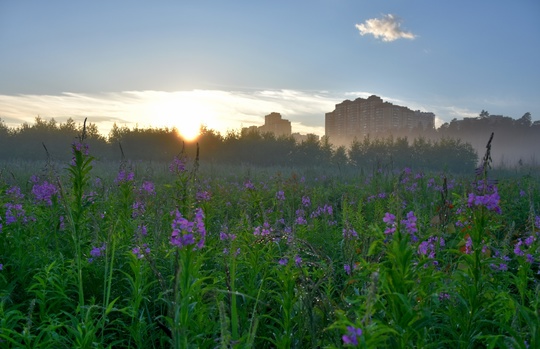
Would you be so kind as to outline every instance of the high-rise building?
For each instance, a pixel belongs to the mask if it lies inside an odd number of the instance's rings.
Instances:
[[[346,100],[336,105],[334,111],[325,114],[325,135],[329,138],[330,142],[347,142],[355,138],[361,139],[369,135],[375,137],[388,134],[395,130],[411,130],[415,128],[430,129],[434,128],[434,114],[412,110],[406,107],[395,105],[389,102],[385,102],[378,96],[372,95],[366,99],[358,98],[354,101]]]
[[[289,120],[282,119],[281,113],[273,112],[265,116],[265,124],[259,127],[259,132],[264,133],[273,133],[276,137],[285,136],[290,136],[292,132],[291,123]]]

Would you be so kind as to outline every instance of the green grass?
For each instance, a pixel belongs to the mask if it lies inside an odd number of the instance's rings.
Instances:
[[[166,163],[101,163],[75,148],[73,164],[11,163],[3,167],[0,179],[0,348],[337,348],[345,346],[368,348],[540,348],[539,283],[539,180],[531,173],[500,176],[496,188],[500,198],[492,202],[501,212],[483,202],[468,201],[470,192],[482,197],[494,194],[494,186],[478,187],[478,177],[419,173],[408,169],[368,174],[320,169],[230,167],[196,163],[186,158],[184,170],[170,172]],[[394,220],[383,222],[386,213],[396,215]]]

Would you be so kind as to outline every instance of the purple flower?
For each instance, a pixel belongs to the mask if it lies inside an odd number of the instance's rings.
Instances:
[[[344,267],[344,269],[347,275],[351,275],[351,266],[349,264],[345,264]]]
[[[24,196],[21,192],[20,187],[16,186],[13,186],[8,189],[7,188],[6,194],[11,198],[15,200],[20,200],[24,198]]]
[[[467,254],[471,254],[472,252],[472,238],[469,236],[466,241],[465,248],[465,253]]]
[[[194,221],[190,221],[183,217],[181,213],[177,209],[171,213],[174,217],[173,221],[171,225],[172,230],[170,242],[172,245],[181,249],[186,246],[190,246],[196,244],[196,249],[200,249],[204,247],[205,242],[206,232],[204,221],[204,214],[201,208],[197,208],[195,211],[195,217]],[[196,233],[198,236],[198,242],[195,237]]]
[[[362,329],[353,327],[354,326],[347,326],[347,334],[342,336],[343,343],[347,345],[347,344],[355,346],[359,345],[358,344],[358,337],[362,335]]]
[[[302,199],[302,205],[305,207],[309,207],[311,205],[311,201],[309,197],[307,196],[303,196]]]
[[[285,196],[284,192],[280,190],[276,194],[276,199],[279,201],[285,201]]]
[[[3,264],[0,263],[0,271],[4,270],[3,269]]]
[[[534,256],[533,258],[532,254],[528,253],[527,255],[526,253],[526,258],[527,262],[531,264],[534,263]]]
[[[516,244],[515,243],[514,249],[514,253],[518,256],[523,256],[524,254],[524,252],[520,248],[523,243],[521,239],[520,238]]]
[[[143,224],[139,225],[138,225],[137,229],[139,233],[143,236],[146,236],[147,234],[147,227]]]
[[[283,258],[278,261],[279,265],[284,266],[288,264],[288,260],[287,258]]]
[[[407,213],[406,219],[401,221],[402,224],[404,224],[407,231],[411,236],[414,242],[416,239],[414,233],[418,232],[416,223],[417,219],[415,216],[413,211],[411,211]]]
[[[139,201],[135,201],[132,205],[132,218],[137,218],[135,217],[142,216],[145,212],[145,206],[143,202]]]
[[[106,247],[106,246],[104,243],[102,246],[98,247],[92,247],[90,254],[93,257],[88,259],[88,262],[92,263],[95,259],[100,257],[103,255],[103,251],[105,251]]]
[[[182,157],[183,158],[175,157],[171,163],[169,165],[169,170],[170,172],[178,174],[184,172],[186,169],[186,165],[187,159]]]
[[[358,234],[354,229],[350,228],[344,228],[342,232],[343,232],[343,235],[344,239],[348,239],[357,238],[358,236]]]
[[[77,152],[81,152],[85,155],[88,155],[89,153],[89,148],[88,144],[79,142],[78,141],[72,143],[72,147],[73,153]]]
[[[447,300],[451,299],[450,298],[450,295],[447,293],[441,292],[438,297],[440,302]]]
[[[264,222],[262,226],[257,226],[255,229],[253,234],[256,236],[266,236],[270,235],[273,230],[268,222]]]
[[[395,215],[394,215],[390,213],[386,212],[383,218],[383,222],[388,223],[386,224],[391,225],[395,223]]]
[[[302,263],[302,259],[299,255],[295,255],[294,260],[295,258],[295,265],[298,267],[300,267]]]
[[[145,192],[150,195],[154,195],[156,194],[155,189],[154,183],[153,183],[149,181],[144,181],[141,186],[141,192]]]
[[[211,198],[211,194],[207,191],[198,191],[196,195],[196,200],[199,202],[209,201]]]
[[[120,170],[117,175],[116,180],[115,178],[115,183],[118,184],[126,183],[131,182],[134,180],[134,173],[132,172],[127,172],[124,170]]]
[[[138,259],[140,259],[144,258],[144,255],[150,253],[150,248],[146,245],[148,244],[143,244],[142,248],[138,246],[132,249],[132,253],[137,256]]]
[[[255,187],[253,183],[249,180],[248,179],[245,183],[244,181],[244,188],[247,190],[255,190]]]

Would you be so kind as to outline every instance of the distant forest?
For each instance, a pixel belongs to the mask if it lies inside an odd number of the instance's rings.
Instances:
[[[495,133],[492,148],[494,163],[512,166],[518,163],[536,164],[536,152],[540,147],[540,122],[532,122],[529,112],[517,120],[507,117],[493,116],[483,110],[479,117],[450,122],[433,131],[416,134],[412,132],[355,140],[348,146],[333,147],[328,138],[310,135],[302,142],[297,142],[291,137],[276,137],[270,133],[231,131],[224,135],[203,126],[196,142],[183,142],[175,128],[130,128],[114,125],[107,138],[100,133],[96,124],[90,122],[86,124],[86,141],[89,145],[91,154],[101,161],[137,160],[156,161],[169,161],[183,152],[183,156],[195,157],[198,148],[200,161],[221,164],[247,164],[261,166],[333,166],[340,169],[352,167],[370,170],[382,168],[420,168],[426,170],[444,170],[460,172],[473,170],[484,153],[491,132]],[[71,157],[71,145],[81,133],[83,125],[70,118],[64,123],[36,117],[33,124],[26,123],[16,128],[8,128],[0,118],[0,160],[44,160],[48,158],[58,161],[69,161]]]

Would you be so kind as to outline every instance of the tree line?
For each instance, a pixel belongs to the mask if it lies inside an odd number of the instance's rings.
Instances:
[[[339,169],[352,168],[371,170],[385,168],[396,168],[411,167],[434,170],[467,171],[473,170],[477,163],[478,157],[471,145],[456,138],[443,138],[438,141],[420,137],[410,140],[406,137],[389,136],[385,138],[354,140],[349,147],[333,147],[328,138],[309,135],[303,142],[297,142],[293,137],[276,137],[271,133],[262,133],[250,131],[230,131],[224,135],[203,126],[196,142],[184,142],[175,128],[130,128],[114,125],[107,138],[100,133],[97,125],[90,122],[85,125],[85,136],[91,152],[98,160],[109,161],[127,160],[168,161],[179,155],[192,157],[199,156],[199,160],[219,164],[247,164],[259,166],[333,166]],[[8,128],[0,118],[0,160],[44,160],[48,158],[59,161],[69,161],[71,157],[71,145],[82,132],[82,125],[70,119],[63,123],[36,117],[33,124],[26,123],[17,128]]]

